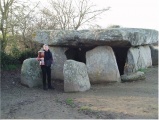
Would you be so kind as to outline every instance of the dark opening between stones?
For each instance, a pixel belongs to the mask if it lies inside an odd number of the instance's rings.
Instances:
[[[126,61],[128,49],[131,47],[112,47],[113,50],[115,55],[118,67],[120,74],[121,75],[125,74],[124,73],[124,68]]]
[[[76,61],[85,63],[86,65],[86,52],[96,47],[80,47],[76,48],[74,47],[70,47],[65,53],[65,54],[67,58],[67,60],[71,59]]]
[[[96,46],[92,47],[70,47],[65,53],[65,54],[67,58],[67,60],[70,60],[71,59],[76,61],[85,63],[86,65],[86,52],[96,47]],[[118,67],[120,74],[121,75],[125,74],[124,73],[124,68],[126,61],[128,49],[131,47],[125,47],[121,46],[123,47],[112,46],[112,48],[114,52],[116,59]]]

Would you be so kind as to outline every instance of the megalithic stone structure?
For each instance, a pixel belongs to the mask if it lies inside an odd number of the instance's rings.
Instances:
[[[119,75],[116,79],[113,79],[113,81],[119,81],[120,79],[120,75],[129,74],[134,73],[138,71],[138,69],[143,69],[148,67],[152,65],[151,54],[149,46],[150,45],[158,42],[158,31],[150,29],[130,28],[110,28],[112,29],[84,30],[41,30],[34,33],[33,34],[34,41],[36,41],[42,44],[48,44],[52,53],[53,53],[54,59],[54,63],[52,66],[52,79],[55,79],[64,80],[63,71],[64,64],[66,60],[73,59],[73,60],[85,63],[87,67],[89,62],[86,56],[86,53],[100,46],[106,46],[112,48],[111,52],[115,52],[112,54],[112,58],[116,59],[114,63],[110,63],[109,66],[112,71],[112,74],[114,69],[111,69],[111,64],[113,64],[112,66],[117,65],[116,70]],[[105,50],[107,49],[102,49],[101,54],[106,53],[105,55],[109,54],[110,51]],[[106,59],[106,57],[102,57],[98,56],[95,60]],[[98,62],[99,66],[102,66],[103,62]],[[139,55],[139,59],[130,59],[135,57],[137,58]],[[91,57],[91,55],[89,58],[91,62],[92,61]],[[109,79],[104,79],[105,81],[109,81]],[[89,73],[89,69],[87,69],[88,74]],[[148,57],[149,61],[146,60]],[[131,66],[133,69],[129,68]],[[97,69],[95,68],[90,68],[93,69]],[[134,54],[137,53],[139,54]],[[111,61],[106,61],[109,62]]]

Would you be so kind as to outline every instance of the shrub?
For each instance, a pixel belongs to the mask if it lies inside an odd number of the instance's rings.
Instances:
[[[13,68],[15,67],[9,65],[16,65],[20,63],[19,62],[16,58],[11,55],[1,51],[0,55],[1,54],[0,64],[1,62],[1,68],[4,69],[8,69]],[[9,68],[7,67],[9,66]]]
[[[12,53],[11,51],[12,56],[16,59],[18,59],[18,58],[20,54],[20,50],[16,47],[15,46],[11,49]]]
[[[21,65],[19,64],[14,65],[16,64],[10,64],[12,65],[5,65],[7,66],[3,67],[3,70],[16,70],[16,69],[21,67]]]
[[[37,57],[37,52],[36,52],[33,50],[28,50],[22,51],[22,52],[17,49],[18,48],[13,48],[12,54],[8,54],[4,52],[1,51],[0,54],[1,57],[0,60],[2,70],[13,70],[15,69],[22,64],[25,59],[30,58]]]
[[[22,64],[25,59],[37,57],[37,52],[35,52],[35,51],[31,49],[32,50],[26,50],[21,52],[18,58],[19,62]]]
[[[1,52],[1,64],[3,65],[14,64],[18,64],[20,62],[18,61],[11,55],[4,52]]]

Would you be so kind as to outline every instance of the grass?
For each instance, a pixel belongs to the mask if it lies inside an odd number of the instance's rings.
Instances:
[[[84,111],[91,111],[91,108],[87,106],[81,106],[79,110]]]
[[[138,70],[138,71],[143,72],[145,72],[145,69],[141,69],[143,68],[139,69]]]
[[[71,98],[67,98],[66,100],[66,104],[72,106],[74,105],[74,103],[72,99]]]
[[[138,69],[138,71],[146,73],[145,72],[147,71],[146,67],[145,69],[141,68],[142,69]]]

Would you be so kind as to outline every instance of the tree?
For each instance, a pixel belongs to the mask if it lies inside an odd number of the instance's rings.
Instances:
[[[8,39],[12,41],[12,40],[16,40],[16,42],[21,39],[19,38],[21,37],[26,48],[30,47],[27,45],[30,44],[31,44],[31,39],[28,39],[31,33],[30,30],[31,31],[33,27],[36,22],[36,16],[34,11],[36,7],[37,7],[39,3],[34,3],[36,4],[31,3],[31,1],[26,1],[26,2],[19,0],[3,0],[3,2],[0,2],[1,16],[2,16],[1,23],[1,29],[3,38],[1,41],[2,46],[2,50],[4,51],[7,45],[8,41]],[[7,37],[7,34],[9,34],[10,38]],[[16,38],[17,36],[18,34],[18,39]],[[28,36],[29,31],[30,33]]]
[[[17,30],[20,31],[20,32],[22,36],[23,42],[26,48],[30,47],[28,45],[28,43],[31,43],[31,39],[27,36],[31,36],[29,35],[32,34],[33,30],[32,30],[35,23],[36,17],[35,17],[36,15],[34,11],[34,10],[38,5],[40,3],[36,3],[36,5],[33,5],[31,8],[31,2],[30,2],[23,4],[19,4],[20,7],[18,7],[20,8],[15,10],[20,12],[16,13],[18,14],[14,13],[16,18],[18,21]]]
[[[53,29],[57,29],[58,27],[58,25],[54,15],[49,11],[51,10],[46,9],[42,9],[41,11],[40,9],[39,18],[37,18],[35,25],[34,25],[36,29],[44,30]]]
[[[8,22],[8,18],[9,12],[11,8],[11,7],[13,4],[15,0],[1,0],[3,1],[0,0],[0,6],[1,18],[1,22],[0,29],[2,33],[3,39],[1,41],[1,50],[4,51],[7,44],[7,36]]]
[[[90,22],[94,20],[100,15],[108,10],[109,10],[109,6],[108,8],[100,9],[95,9],[95,5],[92,4],[91,5],[89,0],[50,0],[49,2],[51,6],[52,9],[47,9],[47,10],[49,14],[47,15],[46,13],[46,16],[50,16],[50,14],[56,23],[58,28],[56,29],[72,29],[76,30],[83,25]]]

